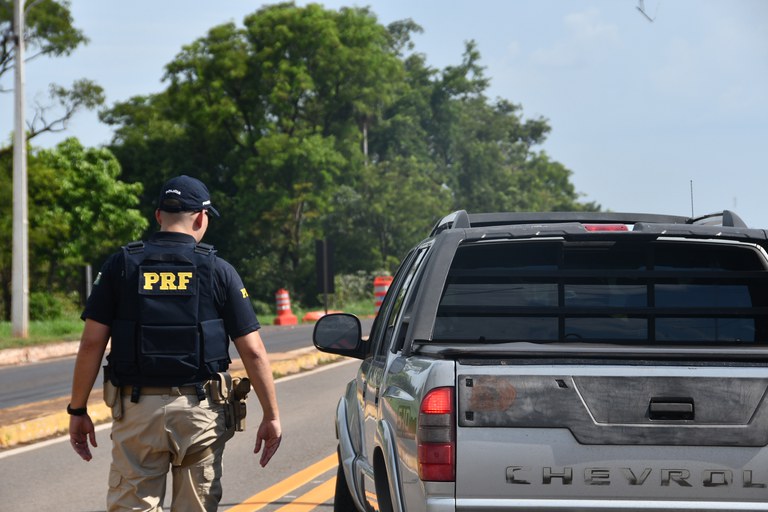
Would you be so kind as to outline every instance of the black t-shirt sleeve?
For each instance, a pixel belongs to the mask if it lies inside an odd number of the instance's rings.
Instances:
[[[225,323],[227,333],[233,339],[250,333],[259,329],[260,325],[252,305],[250,298],[241,278],[233,266],[224,260],[217,258],[216,267],[216,278],[218,293],[219,311]]]
[[[88,297],[84,311],[81,315],[81,319],[91,319],[106,325],[111,325],[113,320],[116,316],[117,306],[118,289],[123,269],[123,258],[122,253],[115,253],[106,260],[94,281],[91,293]]]

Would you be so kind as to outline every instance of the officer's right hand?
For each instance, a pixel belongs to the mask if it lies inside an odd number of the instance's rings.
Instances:
[[[74,450],[84,461],[89,461],[93,458],[89,447],[88,440],[95,447],[97,447],[94,425],[89,415],[86,414],[81,416],[70,416],[70,424],[69,428],[70,438],[70,442]]]
[[[263,449],[260,461],[260,466],[265,467],[274,454],[277,450],[281,442],[282,436],[281,427],[279,419],[269,420],[265,418],[260,425],[257,434],[256,443],[254,453],[257,454],[262,450],[263,443]]]

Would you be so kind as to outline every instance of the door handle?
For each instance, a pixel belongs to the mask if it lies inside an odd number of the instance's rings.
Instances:
[[[648,411],[650,420],[671,420],[675,421],[692,420],[695,418],[695,413],[694,400],[689,397],[653,397],[650,401]]]

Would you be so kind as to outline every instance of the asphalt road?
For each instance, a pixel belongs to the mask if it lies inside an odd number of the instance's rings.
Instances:
[[[69,395],[74,364],[74,356],[58,359],[19,366],[0,367],[0,409]],[[262,338],[269,353],[286,352],[312,346],[312,334],[315,324],[301,324],[296,326],[266,326],[261,329]],[[367,336],[372,319],[363,319],[363,334]],[[233,346],[230,354],[233,359],[239,358]],[[99,376],[95,386],[100,389],[102,380]]]
[[[223,497],[219,510],[225,510],[247,501],[250,505],[242,509],[253,510],[263,503],[269,503],[259,510],[271,512],[293,503],[291,510],[331,510],[333,490],[332,480],[336,474],[334,456],[336,448],[333,420],[336,406],[347,382],[354,378],[359,361],[349,360],[278,380],[276,386],[283,430],[283,441],[279,450],[266,468],[261,468],[253,451],[257,427],[261,417],[258,402],[251,392],[249,396],[246,430],[237,434],[227,445],[224,456]],[[10,511],[33,510],[54,510],[58,512],[104,511],[111,452],[109,430],[106,425],[97,430],[98,448],[92,448],[94,459],[85,463],[73,452],[66,437],[0,453],[0,509]],[[309,479],[302,480],[297,473],[306,468],[329,460],[321,472]],[[167,495],[164,510],[169,510],[170,499]]]

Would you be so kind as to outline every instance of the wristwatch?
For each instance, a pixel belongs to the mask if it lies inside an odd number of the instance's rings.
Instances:
[[[66,409],[68,414],[74,416],[79,416],[86,415],[87,413],[87,407],[77,408],[72,408],[70,404],[68,404]]]

